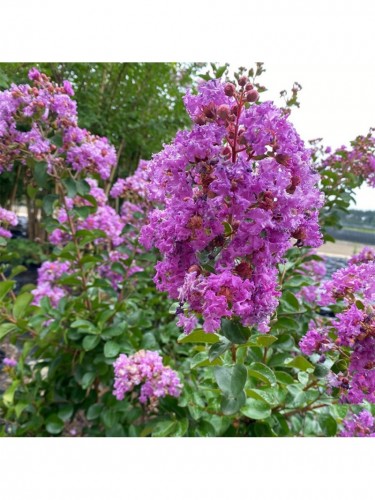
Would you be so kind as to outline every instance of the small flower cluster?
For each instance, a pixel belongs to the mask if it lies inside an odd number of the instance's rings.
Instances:
[[[96,173],[103,179],[109,179],[111,171],[116,163],[116,153],[114,148],[109,144],[107,139],[90,134],[87,130],[78,128],[76,102],[71,99],[74,93],[71,85],[67,80],[60,86],[51,82],[49,78],[34,68],[28,73],[33,85],[11,85],[10,89],[0,93],[0,173],[5,170],[11,170],[15,161],[19,160],[22,164],[26,164],[26,159],[30,158],[39,162],[45,161],[49,172],[60,167],[62,158],[66,158],[66,163],[78,172]]]
[[[137,206],[130,204],[131,208],[127,204],[127,213],[120,215],[108,204],[108,199],[103,189],[99,188],[96,180],[91,178],[86,178],[86,182],[90,185],[90,196],[94,198],[97,204],[96,211],[85,218],[81,218],[76,215],[70,214],[71,221],[73,225],[75,232],[82,230],[101,230],[106,236],[96,238],[94,242],[97,248],[100,246],[102,250],[106,252],[106,256],[105,263],[99,265],[97,271],[101,277],[109,279],[115,289],[124,278],[120,273],[114,272],[111,268],[113,263],[125,261],[129,259],[129,253],[133,252],[132,244],[128,240],[123,233],[125,227],[134,213],[139,210]],[[78,195],[74,199],[67,197],[65,199],[65,208],[59,208],[57,215],[57,220],[64,228],[57,228],[53,230],[49,237],[49,241],[55,245],[61,245],[66,243],[72,239],[71,228],[67,223],[70,211],[75,207],[88,206],[92,206],[91,202]],[[124,267],[127,271],[126,276],[128,277],[135,273],[144,270],[133,263]],[[127,242],[127,250],[125,253],[124,248],[118,249]]]
[[[5,357],[3,360],[3,365],[9,368],[13,368],[17,366],[17,361],[11,358]]]
[[[375,420],[371,413],[363,409],[358,415],[353,414],[344,419],[343,424],[344,428],[339,435],[342,437],[375,437]]]
[[[327,271],[324,258],[322,256],[322,260],[311,260],[303,264],[302,269],[303,273],[307,276],[311,278],[315,281],[320,283],[326,274]],[[317,302],[319,295],[319,287],[315,284],[303,286],[297,295],[303,298],[307,302],[314,304]],[[308,254],[313,256],[313,253]]]
[[[351,143],[351,147],[349,150],[346,146],[342,146],[332,153],[328,149],[327,153],[331,153],[323,161],[322,167],[336,170],[339,169],[341,175],[353,174],[365,180],[370,186],[375,187],[375,138],[373,135],[373,130],[372,128],[366,136],[359,136]]]
[[[156,411],[159,399],[169,395],[175,397],[180,395],[182,386],[177,373],[169,367],[163,365],[162,358],[157,352],[141,350],[129,357],[122,353],[114,363],[115,380],[114,385],[114,394],[118,400],[122,400],[126,393],[132,392],[136,386],[141,385],[139,399],[140,403],[146,405],[150,411]]]
[[[148,161],[144,160],[140,160],[139,164],[133,175],[126,178],[119,178],[113,186],[109,194],[114,198],[123,197],[131,201],[147,200],[148,196],[148,190],[150,183],[150,165]]]
[[[368,247],[364,247],[360,252],[349,259],[348,264],[359,264],[369,262],[375,262],[375,249],[373,248]]]
[[[18,224],[18,220],[17,215],[13,212],[0,207],[0,237],[7,238],[11,238],[12,236],[11,232],[6,228],[9,226],[15,226]],[[6,227],[1,227],[1,226],[5,226]]]
[[[343,348],[350,357],[347,373],[330,373],[329,378],[330,385],[339,389],[341,401],[358,404],[366,400],[375,404],[375,282],[375,261],[369,261],[364,263],[351,264],[347,267],[336,272],[331,279],[323,284],[320,290],[319,304],[324,306],[340,304],[344,307],[327,326],[317,329],[311,328],[300,342],[300,348],[305,354],[310,355],[317,352],[322,354],[329,351],[342,353]]]
[[[238,317],[244,325],[256,325],[260,331],[267,332],[270,318],[278,303],[277,265],[291,245],[317,247],[322,243],[318,222],[318,210],[324,201],[317,187],[319,177],[313,170],[310,154],[285,114],[271,102],[256,104],[258,94],[246,77],[240,77],[237,86],[216,79],[200,85],[198,95],[186,94],[185,106],[195,124],[191,131],[179,131],[174,140],[148,162],[152,180],[149,189],[149,197],[164,195],[165,208],[153,210],[149,216],[149,223],[142,228],[140,242],[147,248],[158,247],[164,259],[156,265],[156,286],[181,302],[179,323],[188,333],[197,324],[196,314],[203,316],[205,332],[211,332],[220,328],[221,317]],[[184,303],[189,305],[186,316],[182,311]]]
[[[113,246],[119,246],[125,241],[121,234],[125,225],[121,218],[111,206],[107,204],[108,200],[104,190],[98,187],[97,181],[93,179],[87,178],[86,181],[90,186],[90,195],[95,198],[97,205],[96,211],[85,218],[74,217],[75,231],[82,230],[102,230],[106,235],[105,240]],[[61,207],[57,215],[57,219],[60,224],[66,224],[68,220],[68,215],[66,208],[70,211],[75,207],[92,206],[91,202],[77,195],[74,199],[66,197],[65,202],[66,209]],[[70,226],[66,226],[66,231],[60,228],[54,230],[49,237],[51,243],[58,245],[70,240],[73,236],[69,233],[71,230]],[[99,244],[104,242],[104,238],[97,238],[94,243]]]
[[[71,271],[71,264],[68,262],[52,261],[45,261],[38,270],[38,274],[37,287],[31,292],[34,296],[33,305],[39,305],[43,297],[48,297],[53,307],[56,307],[62,297],[66,296],[67,290],[55,283],[65,274],[69,274]]]

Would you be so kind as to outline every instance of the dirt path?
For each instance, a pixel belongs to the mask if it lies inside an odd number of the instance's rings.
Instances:
[[[358,243],[337,240],[335,243],[328,242],[321,246],[317,251],[318,254],[342,258],[348,258],[362,250],[365,246],[375,249],[375,247],[371,245],[366,245]]]

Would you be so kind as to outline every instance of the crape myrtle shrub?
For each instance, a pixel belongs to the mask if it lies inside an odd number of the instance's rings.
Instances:
[[[349,202],[345,195],[365,180],[373,183],[373,143],[371,134],[332,155],[315,141],[313,149],[306,147],[290,121],[291,106],[298,104],[296,83],[282,108],[260,98],[265,88],[257,82],[264,68],[258,63],[256,69],[242,70],[229,82],[227,67],[214,68],[216,79],[204,74],[197,93],[188,92],[183,100],[192,123],[148,162],[142,160],[133,176],[115,179],[116,151],[107,139],[79,127],[72,86],[67,80],[55,83],[34,67],[29,73],[30,84],[13,85],[0,94],[0,167],[3,173],[18,169],[27,185],[27,195],[37,201],[43,211],[43,225],[54,251],[40,268],[36,287],[28,285],[16,292],[14,277],[24,269],[20,265],[8,266],[13,258],[7,248],[10,227],[17,223],[15,214],[5,208],[0,211],[1,230],[0,337],[17,346],[20,354],[2,362],[10,381],[1,399],[0,429],[3,435],[30,436],[52,435],[119,436],[365,436],[375,434],[371,407],[374,400],[374,253],[368,248],[323,284],[324,262],[313,250],[329,237],[324,228],[335,225],[335,210],[345,210]],[[323,306],[327,315],[318,314]]]

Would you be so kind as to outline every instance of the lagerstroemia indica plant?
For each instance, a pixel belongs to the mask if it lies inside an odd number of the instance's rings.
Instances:
[[[53,251],[39,269],[36,286],[15,287],[15,277],[24,269],[11,266],[12,256],[5,248],[10,226],[17,224],[16,214],[0,208],[2,262],[0,290],[0,338],[7,338],[20,350],[19,357],[5,363],[10,382],[1,399],[0,432],[16,435],[198,436],[373,435],[372,405],[373,401],[373,281],[362,282],[360,276],[372,274],[373,255],[369,249],[323,285],[324,261],[311,250],[322,243],[319,213],[329,192],[317,172],[332,171],[328,160],[318,165],[316,153],[306,147],[290,121],[289,112],[259,98],[261,90],[251,69],[248,77],[239,74],[235,84],[219,78],[200,84],[197,94],[189,92],[183,100],[193,123],[191,129],[178,132],[174,140],[148,162],[142,160],[134,176],[116,179],[116,152],[107,140],[80,128],[71,83],[55,84],[35,68],[28,73],[32,84],[15,86],[0,94],[0,170],[22,167],[28,195],[43,208],[43,224]],[[320,305],[329,306],[336,319],[319,315]],[[371,150],[366,148],[366,165],[372,165]],[[351,158],[345,156],[346,171],[350,175]]]

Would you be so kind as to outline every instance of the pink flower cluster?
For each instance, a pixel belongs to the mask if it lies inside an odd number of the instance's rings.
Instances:
[[[149,217],[149,223],[142,229],[140,241],[146,248],[157,247],[164,258],[156,266],[155,281],[159,289],[168,292],[170,297],[188,305],[187,313],[180,312],[179,324],[188,332],[197,324],[196,314],[203,316],[203,328],[208,333],[220,328],[221,317],[238,317],[244,325],[257,325],[260,331],[267,331],[270,318],[278,304],[277,265],[291,245],[317,247],[322,243],[318,222],[318,210],[324,201],[317,187],[319,177],[313,170],[310,154],[285,114],[270,102],[255,104],[259,95],[245,77],[240,77],[238,87],[231,83],[213,80],[200,86],[198,95],[186,94],[185,101],[187,111],[195,123],[192,129],[178,132],[173,142],[152,158],[149,165],[152,180],[149,189],[149,199],[163,194],[165,207],[153,210]]]
[[[78,128],[76,102],[70,98],[74,94],[71,84],[65,80],[62,86],[52,83],[48,77],[35,69],[30,70],[29,75],[32,85],[11,85],[10,89],[0,93],[0,173],[5,170],[11,170],[16,159],[25,165],[27,157],[39,161],[45,161],[49,171],[59,167],[62,157],[66,157],[66,162],[77,172],[83,171],[97,174],[103,179],[108,179],[112,169],[116,163],[116,152],[106,139],[90,134],[87,130]],[[58,143],[58,138],[62,140],[62,145]]]
[[[16,360],[11,358],[5,357],[3,360],[3,365],[10,368],[13,368],[17,366],[17,362]]]
[[[180,395],[182,386],[178,374],[168,366],[164,366],[161,357],[157,352],[141,350],[128,357],[122,353],[114,363],[115,380],[114,385],[114,394],[118,400],[122,400],[126,393],[132,392],[136,386],[141,385],[139,399],[140,403],[147,405],[149,410],[156,410],[159,399],[169,395],[175,397]]]
[[[320,284],[320,283],[326,274],[327,271],[324,259],[324,257],[322,261],[311,260],[303,264],[302,268],[302,272],[307,276],[313,279]],[[319,286],[315,284],[303,286],[298,293],[297,296],[301,297],[307,302],[314,304],[316,303],[319,297]],[[309,255],[313,255],[312,251]]]
[[[342,146],[332,153],[327,156],[323,161],[323,167],[341,171],[340,174],[352,174],[365,180],[370,186],[375,187],[375,138],[373,135],[373,130],[372,128],[366,136],[358,136],[355,140],[351,142],[351,147],[349,150],[346,146]],[[327,153],[330,153],[330,149],[328,149]]]
[[[360,252],[349,259],[348,264],[357,264],[369,262],[374,262],[375,260],[375,249],[373,248],[368,247],[364,247]]]
[[[12,236],[11,232],[6,228],[9,226],[15,226],[18,224],[18,220],[17,215],[13,212],[0,207],[0,237],[7,238],[11,238]],[[6,227],[1,227],[4,226]]]
[[[336,272],[331,279],[323,284],[320,291],[319,304],[323,306],[341,304],[344,309],[324,327],[317,329],[310,329],[300,343],[301,351],[310,356],[313,352],[323,353],[329,351],[335,352],[344,349],[350,356],[347,373],[331,373],[329,377],[330,386],[339,388],[342,401],[357,404],[366,400],[375,404],[375,261],[370,261],[363,263],[351,264],[347,267]]]
[[[31,292],[34,296],[33,305],[39,305],[43,297],[48,297],[53,307],[56,307],[62,297],[66,296],[67,290],[55,282],[65,274],[69,274],[71,271],[71,264],[68,262],[52,261],[45,261],[38,270],[38,274],[37,287]]]
[[[339,435],[342,437],[375,437],[375,420],[371,413],[363,409],[358,415],[353,414],[344,419],[343,424],[344,428]]]

